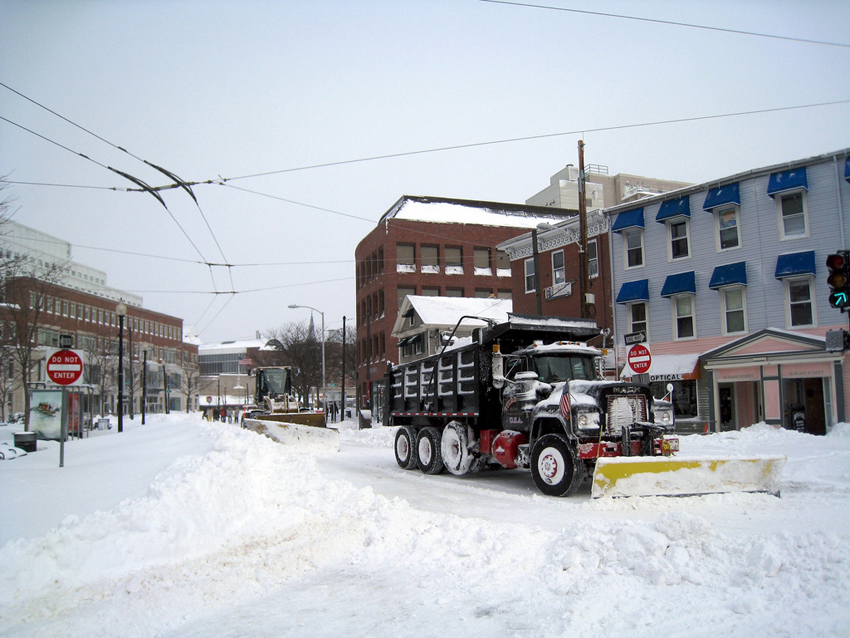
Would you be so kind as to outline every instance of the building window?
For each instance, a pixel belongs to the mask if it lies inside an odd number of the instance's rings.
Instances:
[[[492,269],[490,261],[490,248],[475,248],[473,252],[474,264],[474,275],[492,276]]]
[[[511,268],[510,259],[506,251],[496,250],[496,275],[502,277],[511,277]]]
[[[806,208],[806,198],[803,191],[799,191],[793,193],[778,195],[776,198],[780,221],[781,239],[803,237],[808,236],[808,224]]]
[[[670,259],[675,260],[689,257],[689,221],[686,219],[679,219],[668,223],[668,229],[670,252]]]
[[[445,295],[448,297],[463,297],[463,289],[451,288],[447,288]]]
[[[682,339],[693,338],[695,334],[694,310],[693,295],[681,295],[673,298],[673,306],[675,315],[676,339]]]
[[[397,297],[398,307],[400,308],[405,297],[409,295],[416,295],[415,287],[397,287]]]
[[[724,318],[723,331],[724,334],[730,334],[746,332],[746,313],[744,287],[730,287],[721,290],[721,301],[722,305],[721,310]]]
[[[492,290],[488,289],[476,289],[473,295],[477,298],[488,298],[493,296]]]
[[[810,326],[815,325],[814,309],[811,292],[812,288],[812,279],[807,277],[802,279],[787,279],[788,323],[789,327]]]
[[[439,288],[433,287],[423,287],[421,294],[424,296],[439,296],[439,292],[440,292]]]
[[[439,262],[439,246],[433,246],[423,245],[421,248],[421,272],[426,273],[440,273]]]
[[[589,278],[594,278],[599,276],[599,268],[597,244],[597,240],[595,239],[589,241],[587,245],[587,253],[588,275]]]
[[[737,207],[731,207],[733,208],[719,209],[715,212],[715,218],[717,234],[717,247],[718,251],[722,251],[740,247],[739,222],[739,213]]]
[[[629,322],[630,328],[629,332],[643,332],[647,335],[647,341],[649,337],[647,331],[647,303],[642,301],[628,304]]]
[[[463,274],[462,251],[461,247],[446,247],[444,251],[445,253],[445,274]]]
[[[525,293],[535,292],[535,276],[534,259],[532,258],[524,260]]]
[[[566,281],[565,264],[564,250],[553,251],[552,256],[553,285],[561,284]]]
[[[397,272],[415,272],[416,268],[415,261],[415,246],[410,244],[398,244],[396,248],[397,252]]]
[[[623,232],[625,249],[626,253],[625,259],[626,263],[626,269],[644,266],[643,236],[644,232],[642,228],[632,228]]]
[[[512,291],[508,290],[498,290],[495,296],[499,299],[505,299],[509,300],[512,299]]]

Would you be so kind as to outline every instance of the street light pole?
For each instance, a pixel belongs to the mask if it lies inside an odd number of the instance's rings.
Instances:
[[[126,305],[120,300],[115,310],[119,320],[118,377],[118,396],[117,417],[118,421],[117,426],[117,433],[123,432],[123,410],[124,394],[123,343],[124,321],[127,311]]]
[[[312,307],[304,305],[291,304],[287,306],[291,309],[302,308],[309,309],[319,313],[322,319],[322,339],[321,343],[322,349],[322,391],[325,391],[325,385],[326,381],[325,376],[325,331],[324,312]],[[323,403],[323,410],[327,419],[327,402],[326,399]]]

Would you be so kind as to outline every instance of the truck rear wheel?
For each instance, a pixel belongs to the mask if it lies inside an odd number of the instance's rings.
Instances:
[[[582,467],[577,461],[574,451],[567,441],[561,436],[557,434],[548,434],[539,438],[533,446],[531,456],[531,471],[534,482],[539,491],[546,495],[561,497],[568,496],[574,493],[580,485],[583,477]]]
[[[467,426],[457,421],[452,421],[444,428],[441,439],[441,451],[442,459],[446,469],[454,475],[462,475],[468,473],[471,469],[475,460],[469,449],[469,434]]]
[[[416,452],[416,433],[413,428],[406,426],[402,426],[396,431],[394,448],[396,460],[398,464],[402,469],[411,470],[416,468],[418,464]]]
[[[444,468],[441,452],[441,437],[439,432],[434,428],[429,426],[421,429],[418,434],[416,441],[416,454],[419,468],[423,473],[430,474],[438,474],[442,472]]]

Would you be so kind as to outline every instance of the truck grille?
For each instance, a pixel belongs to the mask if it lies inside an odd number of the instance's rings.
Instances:
[[[624,425],[628,426],[638,421],[647,421],[646,399],[644,395],[640,394],[635,395],[617,396],[609,396],[607,402],[607,428],[609,435],[618,436],[622,433],[622,429]]]

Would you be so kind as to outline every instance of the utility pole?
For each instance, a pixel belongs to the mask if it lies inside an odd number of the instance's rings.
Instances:
[[[346,317],[343,315],[342,336],[342,364],[341,387],[341,395],[340,422],[344,421],[345,417],[346,395],[345,383],[346,365]]]
[[[587,252],[587,216],[585,192],[584,149],[584,144],[583,140],[579,140],[578,144],[579,166],[578,196],[579,200],[580,233],[579,278],[580,318],[587,318],[587,302],[586,298],[587,290],[587,273],[588,269]]]

